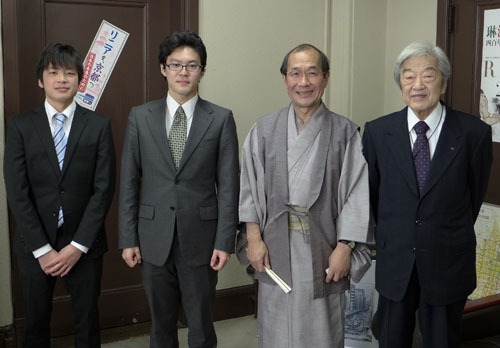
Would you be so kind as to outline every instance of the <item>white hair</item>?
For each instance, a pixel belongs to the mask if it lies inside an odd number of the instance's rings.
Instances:
[[[451,65],[444,51],[439,47],[428,41],[414,41],[404,48],[399,55],[396,61],[394,72],[394,79],[401,90],[400,77],[403,63],[408,59],[416,57],[428,56],[437,58],[438,66],[442,76],[442,86],[446,83],[451,74]]]

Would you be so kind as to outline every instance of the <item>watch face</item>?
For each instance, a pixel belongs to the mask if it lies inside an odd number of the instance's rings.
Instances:
[[[356,242],[352,241],[343,240],[339,240],[339,242],[344,244],[348,246],[352,249],[354,249],[356,245]]]

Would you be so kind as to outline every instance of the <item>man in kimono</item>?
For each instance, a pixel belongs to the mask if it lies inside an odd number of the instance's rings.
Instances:
[[[259,346],[265,348],[298,347],[343,347],[344,312],[345,306],[344,292],[349,288],[349,277],[358,282],[370,264],[369,250],[364,243],[369,242],[369,202],[367,166],[362,154],[359,127],[347,119],[328,110],[321,99],[329,77],[329,65],[327,56],[312,45],[303,44],[293,49],[285,56],[280,71],[291,102],[289,106],[260,118],[252,128],[244,144],[242,158],[240,204],[239,208],[240,220],[246,223],[248,244],[246,256],[256,271],[256,277],[259,281],[259,314],[258,318]],[[265,272],[265,268],[271,268],[292,290],[286,295]]]

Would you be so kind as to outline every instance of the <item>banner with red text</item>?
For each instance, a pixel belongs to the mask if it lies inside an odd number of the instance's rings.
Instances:
[[[115,65],[121,53],[130,33],[128,33],[104,20],[103,20],[93,42],[84,62],[84,72],[75,100],[82,106],[92,110],[95,110]]]

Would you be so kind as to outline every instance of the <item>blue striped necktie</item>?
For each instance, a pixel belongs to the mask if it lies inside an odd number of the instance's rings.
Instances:
[[[67,145],[67,138],[64,130],[63,125],[67,118],[67,116],[61,113],[59,113],[52,116],[55,122],[55,126],[53,138],[59,166],[61,171],[63,166],[66,147]],[[58,223],[58,228],[62,226],[64,222],[62,207],[61,206],[59,210]]]

